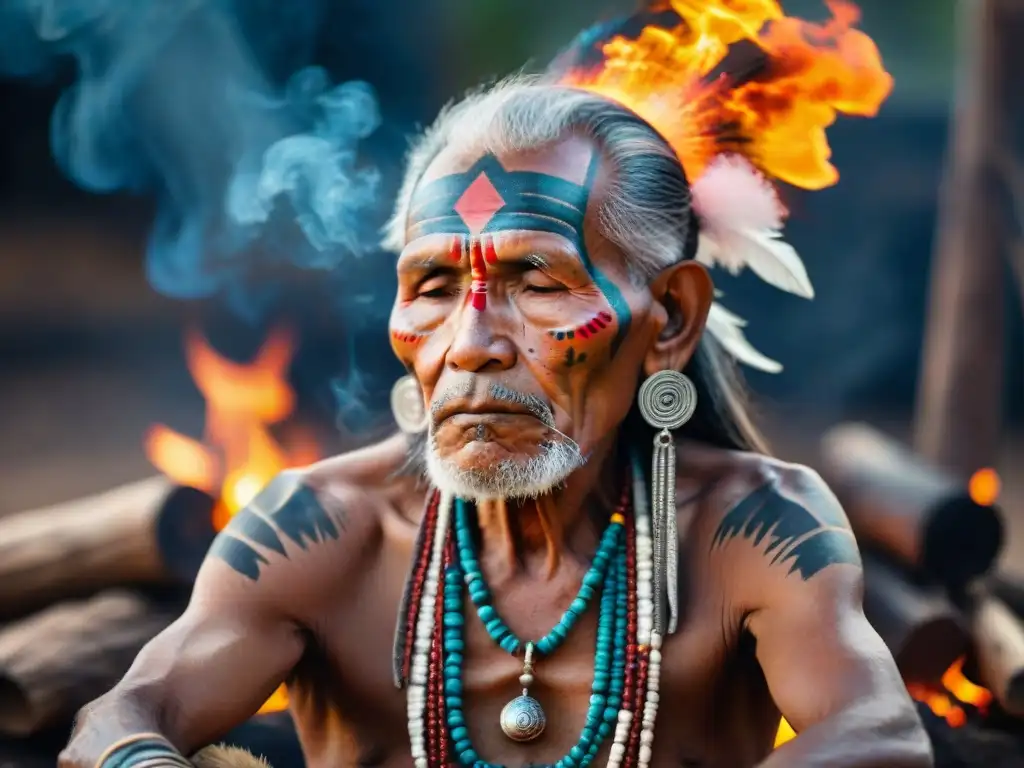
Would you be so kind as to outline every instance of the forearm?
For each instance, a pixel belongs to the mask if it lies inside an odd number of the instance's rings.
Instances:
[[[58,758],[58,768],[111,768],[115,766],[127,768],[145,758],[159,756],[164,762],[146,763],[158,766],[186,766],[191,765],[175,751],[153,708],[148,706],[142,697],[115,689],[85,707],[79,712],[70,742]]]
[[[884,702],[875,700],[851,707],[800,732],[798,736],[773,752],[758,768],[934,768],[934,759],[930,743],[915,710],[899,702],[887,707]]]

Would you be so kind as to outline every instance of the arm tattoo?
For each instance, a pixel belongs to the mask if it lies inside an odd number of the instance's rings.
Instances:
[[[776,481],[769,481],[741,501],[723,517],[712,540],[712,549],[723,546],[739,536],[760,547],[767,537],[768,543],[762,553],[771,557],[771,564],[789,564],[788,576],[797,572],[805,582],[830,565],[842,563],[859,566],[861,562],[853,533],[834,504],[827,501],[814,511],[781,494]]]
[[[305,551],[309,545],[339,539],[339,530],[344,530],[346,523],[345,513],[339,510],[330,515],[319,500],[315,491],[303,483],[300,476],[285,472],[273,480],[247,507],[237,514],[215,540],[208,555],[219,558],[240,574],[258,582],[262,566],[269,564],[268,556],[273,553],[288,559],[282,536]]]

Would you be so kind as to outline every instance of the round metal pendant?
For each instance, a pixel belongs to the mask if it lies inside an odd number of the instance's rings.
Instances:
[[[390,401],[393,415],[398,426],[402,431],[408,434],[415,434],[423,432],[427,428],[428,422],[427,415],[423,400],[423,395],[415,378],[410,374],[399,379],[392,388]]]
[[[503,709],[500,716],[501,727],[506,736],[515,742],[524,742],[531,741],[539,737],[546,727],[546,716],[538,701],[527,695],[522,695],[509,702]]]
[[[641,414],[647,423],[657,429],[674,430],[686,423],[694,414],[697,404],[697,391],[693,382],[684,374],[671,370],[662,370],[647,378],[640,387],[638,394],[638,403]]]

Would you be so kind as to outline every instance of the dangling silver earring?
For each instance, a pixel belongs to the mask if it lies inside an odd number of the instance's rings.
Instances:
[[[421,433],[427,429],[428,423],[428,418],[424,403],[422,392],[415,377],[411,375],[406,375],[397,380],[391,391],[390,402],[393,415],[400,430],[405,433],[412,435]]]
[[[663,369],[645,380],[639,389],[638,402],[640,413],[648,424],[659,431],[654,438],[650,501],[654,554],[654,631],[664,636],[675,632],[678,624],[678,551],[677,514],[675,499],[676,463],[674,440],[671,431],[683,426],[694,414],[697,404],[697,391],[693,382],[681,372]],[[666,604],[668,611],[667,619],[665,614]]]

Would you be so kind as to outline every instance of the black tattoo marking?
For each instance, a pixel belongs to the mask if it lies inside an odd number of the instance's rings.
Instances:
[[[574,348],[570,347],[567,351],[565,359],[565,363],[567,367],[572,367],[578,364],[585,362],[587,357],[586,353],[576,354]]]
[[[265,555],[271,552],[288,559],[282,535],[303,550],[307,550],[308,545],[338,539],[340,530],[345,528],[345,517],[336,515],[332,518],[321,504],[314,490],[303,484],[301,477],[294,473],[284,473],[276,478],[244,509],[235,516],[215,540],[208,555],[219,558],[239,573],[254,581],[258,581],[262,567],[270,562]]]
[[[716,530],[712,543],[712,549],[719,547],[738,537],[750,540],[756,546],[760,546],[767,536],[769,542],[764,551],[764,555],[772,555],[771,564],[790,563],[789,576],[797,571],[805,582],[830,565],[837,564],[861,565],[861,560],[853,534],[843,518],[831,504],[823,504],[821,510],[814,512],[781,494],[776,481],[769,481],[757,489],[727,513]]]

